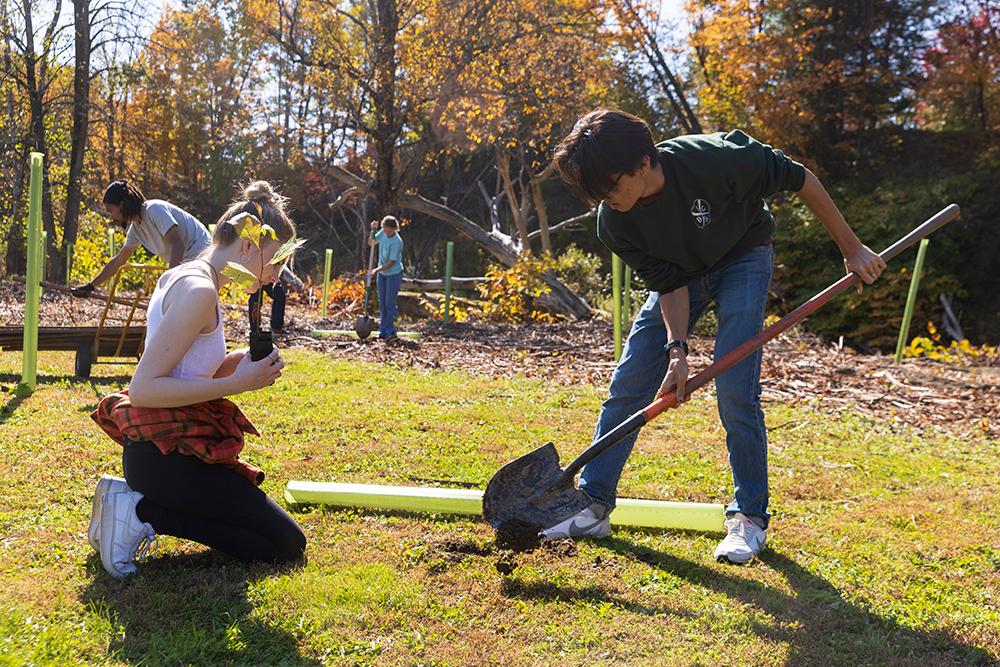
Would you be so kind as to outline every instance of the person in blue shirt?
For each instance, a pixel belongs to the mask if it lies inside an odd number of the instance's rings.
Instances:
[[[397,299],[402,280],[403,267],[402,262],[403,242],[398,232],[398,220],[392,216],[385,216],[380,223],[376,221],[371,222],[372,233],[370,242],[379,244],[379,264],[369,273],[376,281],[380,312],[379,325],[379,338],[386,342],[398,339],[394,321],[397,315]]]

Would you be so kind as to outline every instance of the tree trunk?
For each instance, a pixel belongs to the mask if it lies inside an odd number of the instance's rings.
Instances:
[[[375,195],[379,216],[394,212],[397,205],[394,178],[396,140],[399,132],[395,96],[396,70],[396,41],[399,28],[399,19],[395,0],[377,0],[375,23],[375,76],[373,102],[375,117],[375,133],[373,140],[375,151]]]
[[[14,274],[22,275],[26,273],[26,249],[25,226],[19,219],[19,213],[24,185],[27,159],[26,150],[21,150],[15,158],[10,209],[11,222],[5,239],[6,245],[6,250],[4,272],[9,275]]]
[[[554,162],[550,162],[549,164],[541,173],[534,176],[530,179],[530,185],[537,215],[539,228],[538,233],[541,238],[543,253],[552,257],[552,252],[550,232],[547,209],[541,191],[541,183],[551,174],[554,169]],[[528,235],[529,239],[534,237],[534,233]]]
[[[65,282],[65,258],[69,248],[73,247],[77,239],[78,219],[82,198],[82,178],[85,152],[88,140],[89,116],[91,37],[89,0],[73,0],[74,10],[75,43],[74,93],[73,102],[70,165],[64,220],[63,243],[61,251],[52,238],[50,257],[50,276],[57,282]]]
[[[510,159],[503,147],[496,146],[497,166],[516,227],[522,255],[529,258],[532,254],[527,225],[527,210],[529,202],[526,196],[519,202],[510,173]]]
[[[43,100],[46,85],[48,52],[58,20],[59,12],[58,7],[47,30],[43,46],[43,52],[39,57],[35,54],[31,0],[23,0],[25,27],[25,49],[23,55],[25,66],[25,80],[29,101],[32,148],[46,155],[46,163],[50,160],[47,149],[45,122],[45,111]],[[54,243],[56,238],[48,164],[42,169],[42,208],[41,212],[43,227],[47,234],[49,244]]]

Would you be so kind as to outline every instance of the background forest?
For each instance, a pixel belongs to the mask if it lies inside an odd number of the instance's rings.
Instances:
[[[408,277],[441,277],[446,240],[456,240],[456,276],[482,276],[492,265],[551,258],[563,283],[596,308],[606,299],[610,256],[593,234],[594,218],[552,172],[548,156],[579,114],[600,105],[616,105],[648,119],[657,138],[738,127],[803,162],[819,174],[862,239],[877,251],[951,201],[962,206],[962,219],[933,238],[914,327],[941,321],[945,301],[951,304],[965,337],[976,343],[1000,341],[1000,236],[994,232],[1000,209],[1000,2],[996,0],[689,0],[681,13],[664,13],[659,3],[639,0],[203,0],[164,5],[132,0],[0,0],[0,275],[23,274],[28,152],[46,153],[43,211],[49,279],[66,282],[67,248],[74,247],[71,283],[89,280],[108,255],[101,195],[109,180],[128,176],[149,196],[167,199],[213,223],[242,183],[255,177],[271,180],[289,197],[301,235],[310,239],[296,261],[299,274],[318,278],[326,248],[332,248],[337,272],[356,273],[363,265],[363,236],[369,220],[389,212],[403,219]],[[782,313],[830,282],[842,270],[836,247],[793,196],[772,202],[779,222],[773,310]],[[810,321],[813,329],[871,350],[892,348],[909,278],[909,255],[863,296],[840,299]],[[585,316],[587,308],[569,300],[568,311]]]

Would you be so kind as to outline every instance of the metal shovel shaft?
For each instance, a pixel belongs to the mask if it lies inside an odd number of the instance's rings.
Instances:
[[[687,394],[699,389],[785,331],[801,321],[861,279],[856,273],[849,273],[804,303],[774,324],[766,328],[687,381],[686,386]],[[634,414],[614,429],[600,438],[564,469],[559,482],[571,481],[583,466],[666,410],[677,406],[676,392],[671,391]],[[957,217],[960,211],[957,205],[951,204],[927,220],[881,253],[880,257],[886,262]]]
[[[370,252],[368,270],[366,273],[365,298],[364,305],[364,315],[367,319],[369,310],[369,297],[372,277],[371,276],[371,272],[375,267],[375,243],[370,243]]]

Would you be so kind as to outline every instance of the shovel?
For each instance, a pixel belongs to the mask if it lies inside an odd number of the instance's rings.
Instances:
[[[365,339],[378,327],[375,319],[369,316],[369,297],[371,285],[371,271],[374,267],[375,255],[375,243],[370,243],[370,256],[368,270],[366,273],[366,281],[364,305],[364,314],[356,318],[354,328],[355,332],[360,340]]]
[[[483,497],[483,515],[496,531],[498,545],[520,548],[529,548],[538,542],[538,532],[561,522],[592,504],[592,500],[575,486],[575,475],[588,463],[663,412],[678,405],[675,392],[668,392],[629,418],[595,442],[565,468],[560,467],[559,454],[551,442],[504,465],[489,481]],[[862,280],[856,273],[850,273],[845,276],[690,379],[686,384],[688,394],[700,388],[824,305],[837,295]],[[903,251],[957,217],[960,208],[952,203],[880,254],[886,263]]]

